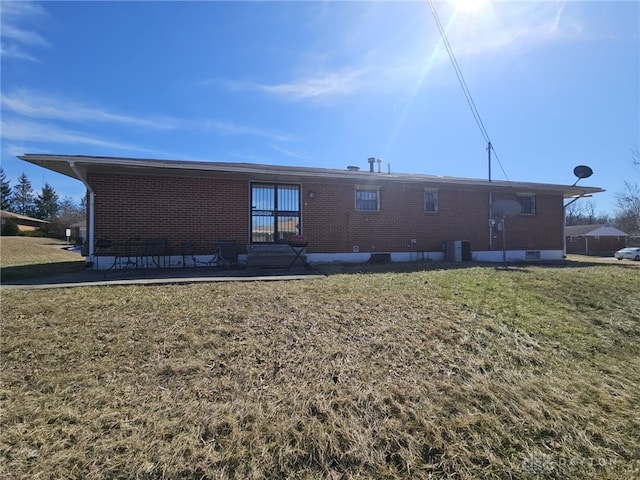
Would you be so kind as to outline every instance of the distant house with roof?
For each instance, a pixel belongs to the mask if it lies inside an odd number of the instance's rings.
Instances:
[[[566,249],[567,253],[596,255],[608,255],[626,246],[626,239],[628,235],[624,232],[608,224],[596,224],[592,225],[587,225],[567,226],[565,230],[566,240]]]
[[[4,229],[5,225],[9,222],[15,223],[19,231],[24,232],[37,230],[50,223],[44,220],[34,218],[24,215],[2,210],[0,210],[0,214],[1,228]]]
[[[238,262],[247,262],[262,249],[289,251],[288,237],[307,236],[306,257],[310,263],[341,262],[363,262],[385,257],[392,261],[439,260],[457,257],[446,253],[448,248],[462,248],[464,259],[483,261],[551,260],[564,258],[564,199],[601,192],[602,188],[525,182],[499,181],[374,171],[372,161],[368,170],[351,167],[339,169],[267,165],[244,163],[205,162],[89,156],[25,154],[20,159],[82,181],[87,189],[87,254],[91,260],[98,252],[95,247],[102,238],[117,243],[133,238],[160,238],[166,240],[166,262],[170,265],[178,264],[184,245],[195,245],[194,256],[209,259],[217,241],[233,241],[237,246]],[[520,214],[505,220],[492,215],[490,204],[499,200],[510,200],[521,204]]]
[[[86,226],[86,220],[81,220],[83,221],[76,222],[72,224],[68,227],[71,231],[71,238],[74,239],[75,243],[79,245],[83,245],[87,241]]]

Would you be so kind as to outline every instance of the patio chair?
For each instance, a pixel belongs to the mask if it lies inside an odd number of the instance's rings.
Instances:
[[[147,240],[144,254],[146,262],[146,267],[150,267],[150,263],[154,265],[158,268],[162,268],[161,265],[165,267],[165,258],[167,246],[167,240],[163,238],[155,238]]]
[[[207,266],[218,267],[223,267],[227,269],[232,265],[237,264],[237,249],[235,241],[219,241],[213,244],[215,254],[205,263]]]
[[[136,269],[143,266],[143,258],[145,251],[145,244],[140,237],[134,237],[126,240],[123,246],[125,251],[116,253],[116,257],[114,263],[114,268],[123,270],[130,269]]]
[[[229,241],[220,241],[216,242],[216,249],[219,257],[218,264],[223,266],[228,269],[231,266],[237,265],[237,259],[238,255],[237,252],[237,241],[227,240]]]
[[[101,237],[95,242],[94,249],[93,253],[96,267],[99,271],[99,260],[100,256],[112,255],[112,242],[109,238],[105,237]]]
[[[187,257],[191,257],[192,265],[193,267],[197,267],[197,261],[195,255],[195,248],[196,246],[194,242],[186,242],[181,245],[182,262],[182,266],[185,267],[187,266],[187,260],[186,262]]]

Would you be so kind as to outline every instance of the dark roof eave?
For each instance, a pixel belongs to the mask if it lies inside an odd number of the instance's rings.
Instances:
[[[45,224],[49,224],[51,222],[44,220],[35,218],[24,215],[11,212],[4,210],[0,210],[0,216],[4,218],[9,218],[17,220],[27,221],[32,222]]]
[[[273,176],[288,176],[303,179],[340,179],[359,180],[363,182],[379,181],[386,182],[393,181],[429,183],[433,184],[488,188],[529,190],[561,192],[565,198],[605,192],[599,187],[574,186],[527,182],[492,181],[478,179],[417,174],[382,173],[363,171],[353,171],[325,168],[266,165],[242,163],[204,162],[173,160],[139,159],[135,158],[71,155],[25,154],[17,157],[22,160],[79,180],[77,170],[84,174],[93,168],[104,167],[116,167],[125,170],[138,170],[145,169],[151,171],[169,170],[180,171],[204,171]],[[75,164],[75,169],[70,166]]]

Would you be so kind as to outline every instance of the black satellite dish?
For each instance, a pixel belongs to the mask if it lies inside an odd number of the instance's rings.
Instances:
[[[583,165],[579,165],[575,167],[573,171],[574,175],[580,179],[586,178],[590,177],[593,173],[593,171],[589,166]]]
[[[590,177],[593,173],[593,170],[589,167],[585,165],[579,165],[574,168],[573,172],[577,179],[572,186],[575,186],[581,179]]]

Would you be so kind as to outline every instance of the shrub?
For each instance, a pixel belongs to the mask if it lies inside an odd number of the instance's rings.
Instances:
[[[2,236],[16,236],[20,235],[20,231],[15,221],[11,219],[6,219],[6,223],[5,224],[2,228],[1,233]]]

